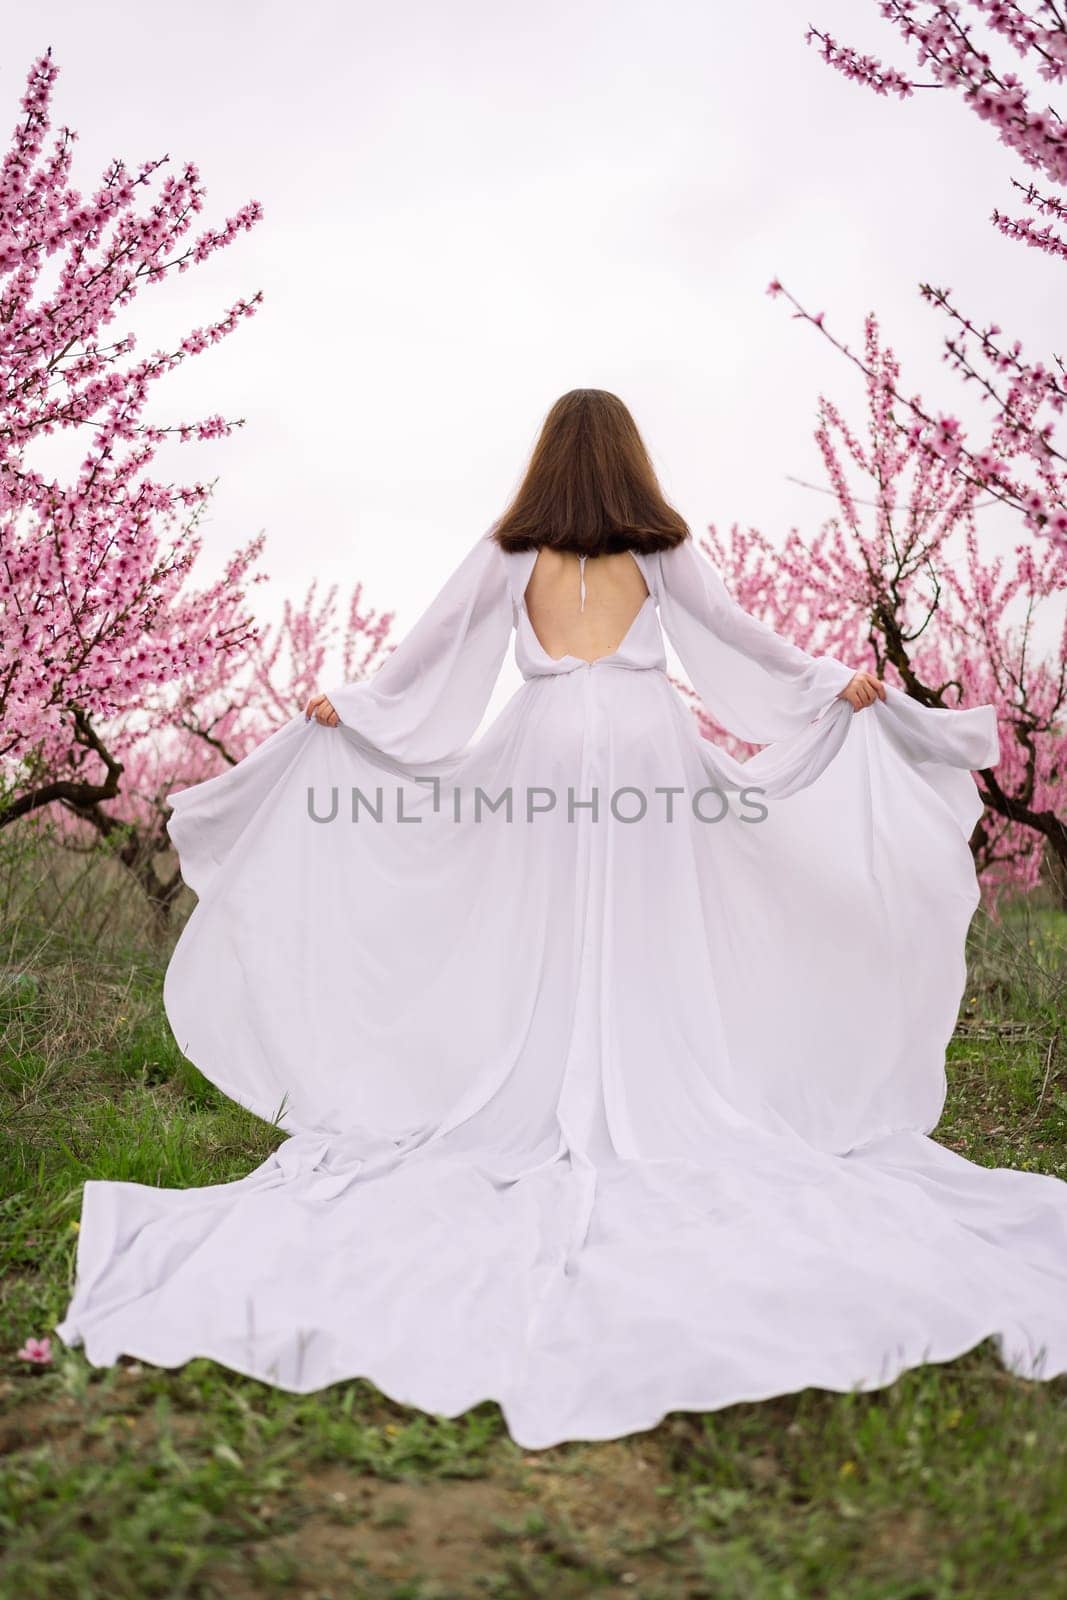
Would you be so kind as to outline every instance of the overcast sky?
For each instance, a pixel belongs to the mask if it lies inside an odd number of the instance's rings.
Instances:
[[[997,236],[987,220],[994,204],[1011,205],[1009,158],[953,95],[926,92],[901,105],[844,82],[803,39],[808,21],[905,66],[911,63],[872,1],[558,0],[392,0],[388,5],[187,0],[179,7],[38,0],[7,12],[0,84],[3,129],[12,126],[29,61],[50,44],[59,67],[55,117],[78,129],[77,179],[88,190],[109,157],[194,159],[208,187],[208,219],[216,222],[254,196],[267,213],[254,232],[141,303],[147,346],[204,321],[242,294],[265,291],[260,315],[162,387],[154,414],[183,417],[219,410],[248,420],[236,438],[185,452],[172,470],[220,477],[206,532],[204,577],[215,575],[227,551],[262,529],[268,535],[259,603],[267,616],[309,580],[365,581],[371,602],[397,609],[400,634],[512,493],[544,413],[557,395],[577,385],[611,388],[633,409],[670,496],[697,533],[709,522],[756,524],[777,542],[792,525],[813,532],[833,502],[789,479],[824,480],[811,434],[820,390],[860,419],[860,376],[765,287],[774,274],[857,347],[865,312],[874,308],[904,365],[904,387],[962,415],[959,384],[939,358],[945,321],[918,296],[921,278],[949,287],[979,319],[994,318],[1042,352],[1062,348],[1062,268]]]

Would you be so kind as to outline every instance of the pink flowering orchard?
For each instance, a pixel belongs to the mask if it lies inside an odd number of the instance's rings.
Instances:
[[[0,353],[5,377],[0,432],[0,714],[7,792],[0,820],[5,822],[57,800],[89,805],[119,793],[123,749],[105,747],[100,730],[109,719],[137,710],[159,717],[169,686],[210,672],[219,654],[243,651],[253,632],[244,588],[257,546],[237,551],[216,584],[194,590],[189,579],[198,552],[197,517],[210,492],[206,484],[163,482],[151,469],[164,439],[221,438],[237,424],[215,414],[165,427],[146,423],[144,412],[158,380],[235,330],[260,304],[259,294],[238,300],[209,325],[194,329],[173,348],[141,352],[128,315],[137,298],[206,260],[260,220],[260,207],[252,201],[217,228],[195,229],[205,196],[195,165],[171,172],[167,157],[130,169],[116,159],[89,194],[72,185],[75,134],[66,127],[51,130],[50,108],[57,69],[48,54],[33,65],[9,150],[0,165]],[[55,477],[42,466],[56,435],[78,459],[65,476]]]
[[[806,35],[831,67],[878,94],[907,99],[919,91],[953,91],[1021,163],[1021,175],[1012,181],[1021,215],[994,208],[991,221],[1002,235],[1067,263],[1067,125],[1060,110],[1040,100],[1011,67],[1014,58],[1037,81],[1061,87],[1067,79],[1067,12],[1054,0],[1044,0],[1028,9],[1012,0],[931,0],[879,0],[878,11],[916,53],[921,76],[916,78],[858,52],[814,26]],[[908,426],[916,440],[948,461],[964,478],[1019,510],[1028,529],[1067,547],[1067,447],[1057,431],[1067,397],[1067,380],[1061,355],[1045,362],[1027,360],[1020,340],[1009,337],[997,321],[982,322],[957,307],[950,290],[924,282],[920,292],[949,318],[951,330],[945,341],[945,358],[997,416],[999,432],[1013,443],[1010,455],[970,445],[957,418],[912,405]]]
[[[73,131],[50,125],[56,68],[49,53],[34,64],[0,178],[0,352],[5,370],[0,429],[0,825],[35,815],[53,818],[60,838],[77,844],[88,828],[131,871],[158,912],[167,912],[181,884],[167,864],[167,792],[197,782],[239,759],[297,710],[319,680],[327,651],[338,647],[351,677],[369,669],[384,648],[391,618],[366,609],[358,585],[342,613],[336,589],[287,605],[277,628],[256,628],[249,601],[264,540],[256,538],[234,551],[217,583],[199,588],[191,580],[201,544],[196,529],[210,486],[163,481],[152,469],[164,440],[219,439],[241,424],[213,414],[163,427],[144,420],[157,381],[234,331],[261,303],[254,293],[167,349],[141,353],[129,317],[138,297],[206,260],[260,220],[260,206],[252,201],[217,228],[196,226],[206,195],[194,165],[173,173],[166,157],[131,169],[115,160],[88,196],[72,185]],[[67,440],[75,464],[63,478],[43,470],[53,439]]]
[[[162,427],[144,420],[157,381],[236,329],[261,303],[254,293],[164,351],[141,352],[130,320],[137,298],[230,244],[261,218],[254,201],[215,229],[198,224],[205,192],[193,165],[173,173],[166,158],[130,169],[116,160],[87,197],[72,185],[73,132],[50,124],[56,69],[49,54],[33,65],[10,148],[0,167],[0,344],[5,374],[0,439],[0,824],[47,815],[71,844],[96,835],[137,880],[155,909],[166,917],[182,883],[169,856],[167,794],[233,765],[291,717],[328,677],[352,681],[377,667],[388,648],[392,615],[369,608],[358,584],[344,603],[335,587],[287,604],[276,627],[257,627],[251,608],[263,538],[236,548],[218,582],[198,588],[193,578],[208,484],[167,482],[155,467],[164,442],[222,438],[241,422],[212,414]],[[841,343],[776,280],[771,286],[865,373],[869,430],[861,439],[830,400],[821,398],[817,436],[838,512],[808,544],[794,531],[780,553],[755,530],[710,531],[705,546],[741,604],[811,651],[832,653],[882,674],[928,707],[993,702],[1001,722],[1002,764],[978,777],[987,811],[971,843],[989,893],[1032,888],[1046,862],[1067,886],[1067,635],[1061,622],[1055,650],[1039,644],[1044,614],[1067,589],[1064,460],[1052,441],[1053,420],[1062,409],[1063,374],[1025,365],[1017,347],[995,348],[996,328],[983,332],[983,356],[1004,381],[988,380],[991,422],[986,440],[966,440],[959,423],[901,392],[899,368],[869,316],[862,352]],[[993,560],[982,547],[980,512],[997,501],[1017,509],[1036,538]],[[1048,181],[1062,181],[1057,130],[1046,130],[1040,154]],[[58,439],[73,463],[62,476],[44,468]],[[848,54],[818,34],[835,66]],[[878,89],[877,72],[847,68]],[[706,731],[732,742],[695,707]]]
[[[986,810],[971,845],[991,905],[1005,889],[1024,891],[1036,885],[1044,861],[1067,895],[1067,621],[1058,602],[1067,586],[1067,545],[1044,539],[1025,541],[994,557],[985,552],[979,519],[992,498],[951,460],[925,450],[897,418],[898,364],[871,314],[866,322],[863,364],[867,374],[867,433],[856,434],[830,399],[820,397],[816,439],[838,509],[810,542],[793,529],[780,551],[756,530],[733,528],[725,539],[713,527],[703,544],[740,604],[813,653],[830,653],[881,675],[926,706],[937,707],[990,703],[997,709],[1001,740],[1001,763],[976,775]],[[998,418],[988,449],[1008,462],[1028,447]],[[704,718],[705,730],[722,740],[722,732]]]

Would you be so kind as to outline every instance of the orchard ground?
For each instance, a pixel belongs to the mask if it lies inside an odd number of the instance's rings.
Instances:
[[[638,1596],[643,1600],[1001,1600],[1010,1592],[1067,1598],[1067,1379],[1031,1384],[1005,1373],[990,1342],[954,1362],[922,1367],[875,1394],[843,1396],[814,1391],[701,1416],[677,1412],[651,1431],[619,1441],[523,1452],[511,1442],[492,1402],[450,1422],[401,1409],[358,1380],[306,1398],[286,1395],[200,1359],[173,1373],[129,1361],[98,1371],[54,1338],[52,1363],[35,1371],[16,1355],[27,1336],[46,1335],[69,1301],[83,1180],[108,1177],[173,1187],[228,1182],[260,1164],[284,1135],[225,1100],[177,1051],[162,1013],[161,978],[178,927],[158,929],[118,867],[59,853],[11,828],[0,843],[2,1072],[0,1244],[0,1596],[29,1600],[314,1596],[322,1600],[562,1600]],[[974,1161],[1067,1175],[1067,913],[1033,896],[993,920],[981,910],[970,932],[970,982],[949,1056],[949,1100],[936,1137]]]

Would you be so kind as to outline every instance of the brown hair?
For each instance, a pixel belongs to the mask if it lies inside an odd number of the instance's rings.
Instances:
[[[549,409],[520,485],[506,511],[492,529],[492,536],[506,551],[524,551],[547,545],[559,550],[588,555],[634,550],[646,554],[671,548],[689,536],[689,526],[664,497],[646,448],[628,408],[614,394],[598,389],[576,389],[565,394]]]

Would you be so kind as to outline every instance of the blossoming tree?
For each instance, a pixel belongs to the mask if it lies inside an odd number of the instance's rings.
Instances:
[[[1067,587],[1067,546],[1047,539],[1029,540],[993,556],[977,533],[977,515],[997,503],[951,463],[926,450],[898,424],[899,368],[891,349],[881,344],[877,319],[869,315],[862,361],[867,377],[868,437],[854,434],[833,402],[820,396],[816,438],[836,503],[836,512],[809,542],[793,529],[781,551],[756,530],[735,528],[724,538],[713,526],[702,543],[740,604],[813,653],[831,653],[881,675],[926,706],[993,703],[1001,734],[1001,763],[976,775],[986,810],[971,842],[990,904],[1005,890],[1028,890],[1037,882],[1044,860],[1067,894],[1067,623],[1057,602]],[[987,449],[1007,461],[1027,449],[1026,441],[998,417]],[[724,743],[723,733],[695,706],[704,731]]]
[[[1018,159],[1029,176],[1012,180],[1026,214],[1013,216],[995,207],[991,221],[1003,236],[1067,262],[1067,125],[1057,108],[1035,104],[1035,93],[1003,62],[1014,54],[1041,81],[1060,86],[1067,80],[1067,20],[1056,0],[1041,0],[1028,10],[1016,0],[878,0],[880,14],[916,52],[923,78],[916,79],[811,27],[807,36],[831,67],[876,93],[906,99],[925,89],[955,93]],[[1021,341],[1005,335],[997,322],[980,323],[954,303],[951,290],[924,283],[920,292],[947,315],[953,327],[945,340],[945,358],[997,416],[998,434],[1011,442],[1011,452],[993,452],[972,446],[956,416],[930,413],[913,399],[897,395],[911,413],[899,423],[918,442],[947,461],[962,478],[1021,511],[1027,529],[1067,547],[1067,445],[1056,433],[1067,395],[1067,375],[1060,355],[1047,362],[1026,360]],[[822,319],[797,307],[799,313],[822,327]]]
[[[164,440],[218,439],[239,425],[216,414],[166,426],[148,423],[144,412],[159,380],[229,334],[259,306],[260,295],[239,300],[210,324],[193,330],[171,348],[139,354],[128,314],[139,296],[201,263],[258,222],[261,207],[252,201],[218,227],[193,231],[205,194],[194,165],[170,173],[166,157],[131,168],[115,159],[90,194],[71,182],[75,133],[61,126],[49,143],[51,98],[57,70],[49,53],[33,64],[10,147],[0,164],[0,745],[3,779],[0,825],[60,802],[86,809],[119,795],[125,749],[120,734],[105,744],[101,726],[137,711],[150,721],[162,717],[173,685],[212,672],[220,658],[243,651],[254,634],[245,590],[259,542],[236,551],[217,582],[194,590],[189,578],[201,545],[196,522],[210,491],[205,483],[169,484],[152,473],[155,456]],[[58,443],[69,457],[65,470],[54,469]]]

